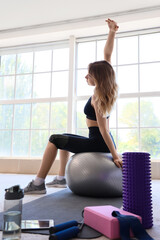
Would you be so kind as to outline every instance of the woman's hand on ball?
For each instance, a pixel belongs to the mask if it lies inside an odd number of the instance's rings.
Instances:
[[[114,162],[117,167],[122,168],[122,160],[120,158],[116,158],[115,160],[114,158]]]

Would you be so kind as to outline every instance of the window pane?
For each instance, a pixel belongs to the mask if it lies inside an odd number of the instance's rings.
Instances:
[[[52,103],[51,108],[51,128],[54,129],[61,129],[59,130],[64,129],[66,132],[67,126],[67,103],[65,102],[59,102],[55,103]]]
[[[100,40],[102,41],[97,41],[97,59],[98,61],[103,60],[104,60],[104,48],[106,41],[107,40]],[[111,62],[112,65],[116,65],[116,39],[114,42],[114,48],[112,53]]]
[[[118,78],[119,92],[122,93],[129,93],[138,92],[138,67],[137,65],[134,65],[130,66],[122,66],[118,67]]]
[[[31,52],[27,53],[18,54],[17,59],[17,73],[31,73],[33,68],[33,53]]]
[[[41,129],[45,129],[48,128],[49,124],[49,103],[36,103],[32,105],[32,128],[39,129],[37,128]]]
[[[11,77],[0,77],[0,99],[13,99],[14,97],[14,91],[15,77],[9,76]]]
[[[1,142],[0,147],[0,156],[10,156],[11,152],[11,131],[0,131],[0,144]]]
[[[25,75],[21,76],[17,76],[16,81],[16,99],[26,99],[31,98],[32,88],[32,75]]]
[[[86,80],[85,77],[87,75],[88,71],[86,70],[78,70],[77,73],[77,96],[93,95],[91,94],[93,94],[94,86],[90,86],[88,85]]]
[[[140,90],[143,92],[159,91],[160,87],[160,63],[154,63],[150,64],[144,64],[140,65]]]
[[[149,34],[140,36],[140,62],[147,62],[156,61],[160,61],[160,33],[157,33],[153,34]]]
[[[151,158],[158,158],[156,159],[160,158],[160,128],[156,129],[155,129],[149,128],[151,129],[141,129],[141,150],[147,152],[151,154]]]
[[[84,128],[88,127],[86,125],[86,115],[84,113],[84,107],[86,103],[86,101],[78,101],[77,104],[77,128]]]
[[[118,121],[118,126],[121,127],[138,127],[138,99],[136,98],[128,98],[126,99],[119,99],[118,102],[118,116],[119,114]]]
[[[138,61],[138,38],[137,36],[135,37],[131,37],[119,38],[118,41],[118,64],[124,64],[137,63]]]
[[[69,49],[67,48],[63,48],[65,49],[57,49],[53,50],[53,69],[54,71],[61,70],[68,70],[69,68]]]
[[[48,131],[42,130],[34,130],[33,132],[32,130],[31,139],[31,157],[42,157],[43,154],[49,138],[48,133]]]
[[[29,131],[13,131],[13,156],[24,156],[24,157],[28,156],[29,144]]]
[[[88,42],[84,43],[79,43],[78,46],[78,68],[88,68],[89,63],[94,62],[96,60],[95,57],[95,42]]]
[[[54,72],[52,75],[52,97],[63,97],[68,96],[68,71],[64,71],[66,72]]]
[[[77,129],[77,133],[76,134],[81,136],[88,137],[88,128],[84,129]]]
[[[16,57],[16,55],[3,55],[5,56],[1,56],[1,60],[0,71],[0,75],[4,75],[15,74]]]
[[[13,110],[13,105],[0,105],[0,129],[11,129],[12,127]]]
[[[51,75],[50,73],[47,73],[43,74],[34,74],[33,89],[33,97],[36,98],[46,98],[50,97],[50,89]]]
[[[138,146],[139,148],[138,141],[138,130],[134,129],[119,129],[118,132],[118,152],[121,153],[129,151],[138,151]]]
[[[50,137],[52,134],[63,134],[67,132],[67,130],[62,128],[60,129],[51,129],[50,131],[50,135],[49,133]]]
[[[115,129],[111,129],[111,133],[113,138],[116,145],[117,148],[116,137],[116,130]]]
[[[16,104],[15,107],[14,122],[14,129],[29,129],[30,127],[30,111],[31,105],[29,104]]]
[[[160,125],[160,113],[159,109],[160,97],[149,97],[147,98],[141,98],[140,103],[140,111],[141,115],[140,118],[140,122],[142,127],[159,127]]]
[[[51,58],[52,52],[50,49],[49,51],[45,51],[35,52],[35,56],[34,71],[37,72],[42,72],[51,71]]]

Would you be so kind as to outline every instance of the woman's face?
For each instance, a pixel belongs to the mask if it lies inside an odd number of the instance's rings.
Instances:
[[[85,77],[87,81],[88,85],[93,86],[95,86],[95,82],[94,79],[91,74],[88,73]]]

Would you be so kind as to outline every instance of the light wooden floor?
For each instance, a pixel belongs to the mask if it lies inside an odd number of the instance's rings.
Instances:
[[[26,186],[34,177],[33,175],[29,175],[11,174],[0,174],[0,211],[2,211],[3,207],[5,188],[7,188],[14,185],[15,184],[19,184],[22,188]],[[160,186],[160,180],[153,180],[152,183],[152,187],[153,207],[153,212],[154,224],[153,228],[148,230],[148,233],[156,240],[160,240],[160,190],[159,192]],[[28,234],[22,234],[21,239],[24,240],[44,240],[48,239],[48,236]],[[39,195],[28,195],[24,197],[23,203],[29,202],[41,197],[43,197]],[[47,190],[47,194],[53,193],[63,189],[49,188]],[[99,240],[105,240],[109,239],[103,236],[99,238],[96,239]],[[48,176],[46,180],[47,181],[48,181],[52,180],[53,176]],[[0,239],[2,239],[2,234],[0,231]],[[76,240],[75,237],[74,240]]]

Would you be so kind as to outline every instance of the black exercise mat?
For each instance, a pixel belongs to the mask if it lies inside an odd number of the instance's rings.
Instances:
[[[85,206],[112,205],[119,208],[122,206],[122,198],[93,198],[75,195],[68,188],[61,191],[47,195],[31,202],[27,203],[23,205],[23,210],[22,219],[24,220],[31,219],[29,220],[40,219],[53,219],[55,224],[55,225],[72,220],[82,221],[82,212]],[[80,238],[94,238],[102,235],[86,226],[82,230],[77,237]],[[31,233],[43,234],[48,235],[50,231],[44,231],[28,231]],[[3,214],[4,213],[0,213],[0,226],[2,226]]]

